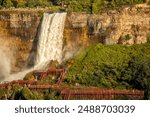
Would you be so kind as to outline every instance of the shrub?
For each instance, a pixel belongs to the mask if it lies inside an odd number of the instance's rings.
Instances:
[[[30,0],[27,2],[27,6],[32,8],[33,7],[41,6],[40,7],[52,6],[52,3],[47,0]]]
[[[78,83],[81,85],[91,86],[95,86],[109,88],[115,88],[122,87],[127,88],[129,89],[134,87],[131,81],[133,75],[131,69],[128,69],[129,65],[129,61],[131,61],[133,57],[141,57],[145,59],[150,57],[150,51],[149,53],[150,46],[149,44],[145,44],[129,46],[121,45],[104,45],[98,44],[88,48],[82,52],[76,57],[75,57],[73,61],[74,61],[73,65],[69,68],[69,70],[66,75],[66,78],[65,83],[76,85],[74,84]]]
[[[135,56],[137,57],[133,57],[129,62],[128,72],[129,71],[131,71],[131,77],[132,75],[131,81],[132,85],[137,89],[143,90],[145,91],[145,95],[144,99],[148,99],[149,98],[150,84],[150,59],[148,58],[141,57]]]
[[[27,5],[27,6],[31,8],[36,6],[36,1],[38,0],[28,0]]]
[[[22,98],[28,100],[32,100],[36,99],[36,97],[31,91],[31,90],[26,87],[24,87],[21,92],[21,94]]]
[[[118,9],[116,8],[121,7],[127,5],[132,5],[136,4],[143,3],[146,1],[144,0],[65,0],[65,4],[69,5],[68,6],[69,11],[73,12],[76,11],[81,11],[86,12],[84,11],[91,13],[97,13],[101,10],[112,9]]]
[[[20,1],[22,2],[18,2],[16,7],[18,7],[25,8],[27,3],[26,1]]]
[[[34,80],[35,78],[35,77],[33,72],[30,72],[25,75],[24,80]]]
[[[6,97],[6,93],[5,89],[0,89],[0,99],[5,99]]]
[[[147,43],[149,43],[150,45],[150,35],[147,35]]]
[[[52,6],[52,2],[50,2],[47,0],[36,0],[36,6],[46,7],[47,6]]]
[[[9,8],[9,7],[13,7],[14,5],[12,1],[10,0],[6,0],[3,2],[3,6]]]
[[[61,5],[61,0],[54,0],[53,4],[56,5]]]

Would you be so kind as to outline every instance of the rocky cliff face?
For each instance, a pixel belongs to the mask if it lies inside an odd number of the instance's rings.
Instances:
[[[139,5],[129,8],[127,7],[123,9],[119,10],[113,10],[105,12],[98,14],[74,13],[68,14],[66,20],[64,34],[64,58],[67,59],[82,48],[87,46],[92,43],[99,42],[106,44],[136,44],[145,43],[147,38],[150,34],[150,6],[144,5]],[[12,56],[12,52],[16,61],[13,62],[14,69],[19,68],[24,65],[28,57],[31,50],[33,41],[36,35],[43,14],[36,10],[37,11],[0,11],[0,46],[4,46],[10,48],[9,51],[9,56]]]
[[[7,54],[7,57],[13,56],[14,57],[13,60],[15,60],[11,63],[13,67],[13,71],[19,71],[19,70],[23,65],[24,67],[25,62],[27,59],[29,54],[32,47],[32,42],[34,39],[42,16],[37,12],[27,11],[28,12],[22,11],[13,11],[8,10],[4,11],[0,11],[0,47],[5,47],[5,50]]]
[[[65,45],[66,45],[64,49],[65,54],[65,58],[67,58],[72,55],[69,54],[75,52],[79,50],[79,49],[88,45],[92,43],[99,42],[106,44],[137,44],[144,43],[146,42],[148,37],[150,37],[150,6],[144,4],[138,5],[132,7],[128,7],[118,10],[113,10],[101,13],[102,14],[96,14],[76,13],[68,14],[66,21],[64,35]]]
[[[113,10],[102,13],[97,15],[93,14],[92,15],[86,14],[82,14],[76,13],[68,15],[67,20],[66,28],[69,29],[69,33],[71,37],[67,37],[73,40],[81,40],[85,42],[86,42],[88,38],[89,40],[96,39],[105,44],[116,44],[120,43],[125,44],[136,44],[145,43],[146,41],[147,36],[150,35],[150,7],[144,4],[142,5],[137,5],[133,7],[127,7],[123,9],[117,10]]]

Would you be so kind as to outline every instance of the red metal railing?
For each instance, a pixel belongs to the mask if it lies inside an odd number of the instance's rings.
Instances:
[[[9,86],[13,86],[14,84],[18,84],[23,86],[27,86],[28,88],[37,90],[39,89],[43,89],[43,90],[51,88],[57,89],[61,89],[61,95],[63,98],[64,99],[114,99],[120,96],[127,96],[131,98],[132,99],[139,99],[143,98],[144,94],[144,91],[132,90],[120,90],[106,89],[102,89],[95,87],[89,87],[71,86],[62,86],[61,84],[64,78],[66,72],[65,69],[61,69],[51,68],[44,72],[40,72],[40,80],[15,80],[11,82],[0,84],[0,88],[7,88]],[[36,82],[39,82],[45,77],[53,73],[59,73],[60,75],[56,84],[57,85],[35,85]]]
[[[57,82],[56,85],[60,85],[62,82],[64,78],[65,73],[65,69],[61,69],[51,68],[50,69],[46,70],[48,71],[40,72],[40,76],[39,80],[16,80],[6,83],[0,84],[0,88],[7,88],[9,84],[9,87],[11,84],[11,86],[15,84],[24,85],[22,86],[27,85],[31,84],[29,85],[31,85],[35,83],[36,82],[38,82],[42,80],[42,79],[50,74],[55,73],[56,76],[56,73],[60,73],[60,77],[59,77]]]
[[[40,78],[41,81],[42,79],[50,74],[55,73],[54,75],[56,75],[56,73],[59,73],[64,74],[65,70],[66,69],[61,69],[51,68],[46,71],[41,73]],[[61,77],[61,76],[60,75],[60,77]]]
[[[66,100],[71,99],[117,99],[118,97],[125,96],[131,99],[142,99],[144,95],[144,91],[132,90],[114,90],[110,89],[112,90],[102,89],[86,89],[74,90],[64,89],[63,91],[62,89],[61,96],[64,97],[62,98]]]
[[[65,100],[72,99],[117,99],[118,97],[125,96],[129,98],[130,99],[142,99],[144,95],[144,91],[134,90],[120,90],[114,89],[116,90],[112,89],[102,89],[95,87],[89,88],[91,87],[87,87],[71,86],[67,86],[51,85],[28,85],[28,88],[37,90],[39,89],[43,89],[43,90],[51,88],[56,89],[61,89],[62,91],[61,90],[61,95]]]

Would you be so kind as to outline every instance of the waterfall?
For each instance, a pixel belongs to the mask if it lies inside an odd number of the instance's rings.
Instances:
[[[41,29],[39,33],[37,49],[37,53],[35,59],[35,65],[45,66],[43,65],[50,60],[57,60],[60,64],[62,59],[62,54],[63,38],[63,34],[65,21],[66,13],[54,13],[52,14],[44,13],[44,15],[41,26]]]
[[[4,80],[10,81],[19,79],[23,79],[24,76],[28,73],[34,70],[38,70],[42,68],[51,60],[57,60],[60,64],[62,60],[62,56],[63,38],[64,25],[65,23],[66,13],[54,13],[52,14],[44,13],[43,19],[42,21],[41,28],[39,32],[38,37],[37,52],[35,56],[35,66],[32,67],[32,68],[24,70],[18,73],[10,75],[9,77]]]

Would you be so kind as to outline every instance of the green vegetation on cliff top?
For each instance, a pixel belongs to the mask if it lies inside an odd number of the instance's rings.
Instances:
[[[125,6],[129,6],[137,4],[146,3],[147,1],[147,4],[149,0],[148,1],[146,0],[65,0],[65,1],[68,6],[68,10],[72,12],[72,11],[79,12],[97,13],[102,10],[113,9],[121,8],[121,7]]]
[[[6,8],[14,7],[15,8],[24,8],[29,7],[27,8],[42,7],[50,7],[55,9],[56,5],[58,7],[60,7],[60,9],[65,9],[69,12],[82,12],[93,13],[97,13],[102,10],[111,9],[115,9],[120,8],[124,6],[129,6],[137,4],[144,3],[150,4],[150,0],[0,0],[0,7],[3,8],[3,7]]]

